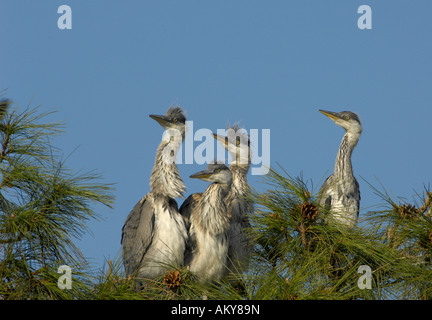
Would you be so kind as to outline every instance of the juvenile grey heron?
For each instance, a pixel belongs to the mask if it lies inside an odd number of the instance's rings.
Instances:
[[[169,267],[183,264],[187,237],[187,230],[183,219],[179,212],[175,198],[183,196],[185,188],[175,163],[175,158],[185,136],[186,128],[186,119],[182,109],[178,107],[170,107],[166,115],[149,115],[152,119],[156,120],[165,130],[162,140],[157,150],[156,157],[150,180],[150,192],[139,201],[129,214],[123,227],[121,240],[125,270],[128,275],[134,275],[142,279],[153,279],[165,273]]]
[[[229,167],[233,175],[233,179],[232,186],[226,198],[226,202],[230,218],[228,259],[227,266],[227,275],[234,274],[239,274],[247,270],[251,257],[252,247],[246,231],[250,228],[249,216],[253,211],[253,204],[250,197],[251,193],[250,187],[247,181],[247,176],[251,162],[250,140],[246,132],[241,130],[235,125],[227,129],[227,136],[218,135],[213,133],[213,137],[218,140],[225,149],[230,153],[232,160]]]
[[[182,207],[190,209],[190,217],[189,240],[188,247],[185,253],[185,265],[188,266],[190,271],[198,275],[201,281],[219,281],[224,274],[227,260],[228,248],[228,237],[229,219],[225,202],[225,198],[231,187],[232,181],[232,173],[226,165],[222,164],[209,164],[206,169],[190,176],[192,178],[196,178],[213,183],[201,194],[193,194],[184,202],[188,204]]]
[[[338,151],[335,163],[334,173],[328,177],[319,190],[319,203],[327,212],[333,216],[335,220],[348,227],[354,227],[357,223],[361,198],[359,185],[353,173],[351,159],[352,153],[357,144],[362,132],[362,127],[358,116],[354,113],[349,111],[344,111],[339,113],[328,111],[318,110],[328,117],[338,125],[345,129],[346,132],[343,138]]]

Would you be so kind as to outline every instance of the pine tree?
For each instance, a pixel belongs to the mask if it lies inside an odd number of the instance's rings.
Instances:
[[[59,150],[53,147],[51,141],[62,132],[62,123],[43,123],[43,119],[52,113],[39,113],[39,108],[32,109],[28,107],[23,111],[10,108],[11,102],[3,99],[0,104],[0,299],[75,299],[88,296],[91,280],[88,276],[88,266],[79,249],[74,245],[73,240],[84,233],[86,220],[99,218],[92,205],[98,204],[110,207],[113,202],[111,185],[100,183],[100,175],[93,173],[78,174],[67,168],[59,155]],[[57,269],[62,265],[70,266],[73,273],[73,281],[71,290],[62,290],[58,285],[59,274]]]
[[[384,210],[377,212],[370,212],[359,226],[353,229],[347,229],[334,222],[318,223],[316,216],[325,209],[320,207],[302,177],[293,178],[286,172],[280,173],[272,169],[265,179],[271,188],[265,192],[255,194],[257,209],[254,215],[252,233],[256,242],[254,298],[270,299],[431,299],[431,290],[429,284],[432,280],[430,259],[432,244],[432,231],[431,216],[425,213],[430,204],[430,193],[426,192],[427,196],[419,210],[411,204],[397,204],[389,198],[386,192],[376,192],[387,204]],[[369,287],[363,284],[363,272],[366,268],[371,271]]]
[[[396,200],[383,188],[379,189],[369,184],[383,202],[381,209],[362,214],[360,224],[352,230],[331,221],[329,214],[323,223],[319,218],[326,211],[318,205],[316,194],[302,176],[293,178],[283,169],[279,172],[273,168],[264,179],[266,191],[252,193],[251,199],[255,204],[255,212],[250,216],[251,224],[249,235],[255,249],[249,269],[245,274],[239,274],[236,283],[225,281],[202,283],[185,267],[173,267],[158,279],[151,280],[143,287],[137,288],[133,277],[124,274],[121,258],[111,261],[94,277],[79,249],[72,241],[84,233],[87,220],[99,218],[92,206],[96,204],[110,207],[113,202],[110,185],[100,183],[101,176],[93,173],[79,174],[67,168],[51,142],[62,130],[62,124],[42,122],[51,113],[39,113],[39,108],[20,111],[10,108],[10,101],[2,100],[0,107],[0,299],[264,299],[432,299],[432,293],[432,216],[431,212],[432,194],[427,188],[416,200],[411,202]],[[64,290],[58,287],[58,267],[62,265],[70,266],[73,271],[72,289]]]
[[[256,206],[251,218],[250,237],[255,249],[248,273],[236,275],[243,286],[233,286],[231,282],[222,281],[207,283],[197,282],[187,268],[173,268],[164,275],[141,288],[134,287],[133,279],[125,277],[118,263],[100,278],[95,295],[96,298],[113,299],[262,299],[286,300],[309,299],[371,299],[375,300],[402,299],[431,299],[432,268],[431,264],[432,244],[432,218],[429,212],[432,194],[426,190],[426,197],[420,199],[421,204],[398,203],[390,198],[387,193],[370,186],[384,202],[383,210],[365,213],[358,226],[353,229],[348,229],[327,217],[325,224],[317,218],[325,209],[319,207],[317,196],[301,176],[293,178],[285,170],[277,171],[272,168],[264,180],[268,188],[263,192],[256,192],[251,196]]]

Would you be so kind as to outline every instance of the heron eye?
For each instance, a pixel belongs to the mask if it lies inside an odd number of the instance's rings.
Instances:
[[[177,123],[178,121],[177,117],[176,119],[175,117],[173,120],[174,123]]]
[[[215,170],[216,173],[218,173],[222,170],[218,168],[218,169]]]
[[[345,116],[346,120],[349,120],[351,118],[348,116],[349,115]]]

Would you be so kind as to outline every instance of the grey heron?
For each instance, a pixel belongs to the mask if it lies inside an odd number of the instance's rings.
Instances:
[[[201,281],[216,281],[221,279],[224,274],[227,260],[228,248],[228,237],[229,219],[225,202],[225,198],[231,187],[232,181],[232,173],[226,165],[214,163],[216,164],[209,164],[206,169],[190,176],[192,178],[196,178],[213,183],[201,194],[194,194],[188,197],[180,210],[182,212],[187,209],[190,214],[189,221],[190,225],[189,230],[189,238],[188,247],[185,253],[185,265],[188,266],[190,271],[198,276]]]
[[[229,238],[229,244],[227,268],[227,275],[234,274],[239,274],[247,270],[251,258],[252,250],[252,246],[248,237],[247,231],[250,226],[249,217],[253,210],[253,204],[250,197],[251,193],[250,187],[247,180],[247,176],[251,162],[251,156],[250,141],[247,133],[243,131],[236,125],[228,128],[226,136],[218,135],[213,133],[213,137],[218,140],[221,144],[230,154],[232,159],[229,168],[233,175],[233,179],[232,186],[226,198],[226,203],[230,217]]]
[[[149,115],[165,129],[162,141],[157,149],[155,162],[150,179],[150,192],[139,201],[129,214],[123,227],[121,241],[123,253],[123,261],[126,273],[130,275],[136,275],[137,279],[153,279],[165,273],[169,267],[176,266],[183,264],[187,237],[187,230],[183,219],[179,212],[175,198],[182,197],[185,190],[184,184],[179,174],[175,161],[176,154],[184,139],[186,130],[186,120],[183,110],[177,107],[170,107],[165,116],[161,115]]]
[[[361,198],[359,185],[354,175],[351,160],[352,153],[357,144],[362,132],[362,126],[358,115],[349,111],[344,111],[338,113],[324,110],[318,110],[328,117],[338,125],[345,129],[345,135],[344,135],[338,151],[335,163],[334,173],[328,177],[319,190],[319,204],[341,224],[348,227],[354,227],[357,223]]]

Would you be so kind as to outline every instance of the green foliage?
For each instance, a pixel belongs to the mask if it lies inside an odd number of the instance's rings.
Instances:
[[[238,275],[238,281],[202,283],[185,268],[167,267],[167,273],[158,279],[137,283],[134,278],[126,278],[122,270],[120,259],[109,267],[108,272],[99,277],[93,299],[167,299],[174,300],[215,299],[278,299],[282,300],[319,299],[431,299],[431,292],[432,268],[430,262],[432,243],[432,232],[431,218],[424,205],[419,208],[408,204],[398,204],[389,198],[386,192],[378,193],[386,203],[385,210],[368,213],[360,225],[350,230],[327,217],[325,224],[319,218],[323,211],[318,205],[316,197],[301,177],[293,178],[284,171],[280,173],[272,169],[264,182],[270,187],[263,193],[254,193],[255,211],[251,218],[250,236],[254,244],[255,250],[249,270],[246,274]],[[364,288],[362,278],[361,265],[371,269],[371,289]]]
[[[324,212],[301,178],[293,178],[271,169],[265,180],[271,189],[264,192],[255,194],[256,210],[252,218],[252,234],[256,243],[255,272],[258,283],[256,291],[260,298],[273,299],[361,299],[430,298],[430,290],[426,284],[432,282],[430,258],[432,240],[431,216],[409,204],[398,205],[388,197],[386,193],[377,193],[391,206],[382,211],[370,213],[362,224],[352,230],[339,225],[335,222],[322,223],[315,211]],[[362,289],[358,282],[361,275],[358,271],[361,265],[369,266],[372,271],[371,289]]]
[[[138,279],[125,275],[121,258],[107,262],[103,270],[92,272],[73,241],[85,232],[87,220],[98,218],[93,205],[112,206],[111,185],[99,183],[101,176],[92,172],[79,174],[67,168],[50,141],[61,132],[62,124],[42,122],[51,113],[39,113],[39,108],[20,111],[8,109],[9,102],[3,100],[0,104],[0,299],[176,299],[180,300],[211,299],[432,299],[432,265],[432,216],[431,212],[432,194],[428,190],[414,204],[395,200],[385,191],[369,185],[384,202],[382,210],[361,214],[362,221],[356,228],[348,229],[331,220],[331,213],[319,207],[317,196],[302,176],[294,178],[282,169],[281,173],[271,169],[264,181],[268,189],[263,192],[251,195],[256,211],[250,216],[251,224],[249,235],[254,247],[254,252],[248,272],[234,276],[237,280],[203,283],[185,267],[178,268],[167,266],[166,274],[155,280]],[[73,285],[71,289],[61,290],[57,284],[59,278],[58,267],[65,264],[73,269]],[[361,286],[360,266],[368,266],[372,272],[370,289]],[[327,213],[325,224],[320,217]]]
[[[39,113],[37,109],[9,110],[3,113],[0,122],[0,288],[0,299],[67,299],[83,297],[86,288],[89,283],[85,275],[86,262],[79,250],[73,243],[73,239],[83,235],[86,220],[97,218],[97,213],[92,209],[92,204],[112,205],[111,186],[97,182],[102,177],[93,173],[77,174],[65,167],[64,161],[58,159],[57,150],[51,145],[51,140],[60,133],[62,125],[58,123],[45,123],[41,122],[51,113]],[[57,285],[58,277],[57,268],[64,263],[74,269],[74,284],[72,290],[60,290]],[[7,110],[9,102],[3,101],[4,110]]]
[[[140,287],[134,286],[134,281],[128,283],[128,295],[113,296],[108,294],[104,297],[116,298],[161,299],[288,299],[431,299],[431,290],[428,284],[432,281],[431,274],[430,256],[432,244],[432,228],[430,216],[407,204],[398,205],[383,193],[378,193],[388,205],[384,211],[369,213],[362,223],[353,229],[341,226],[329,216],[324,224],[319,218],[323,211],[319,206],[316,197],[301,177],[293,178],[283,170],[283,174],[272,169],[266,177],[265,182],[269,188],[263,193],[254,193],[255,211],[251,218],[250,236],[255,246],[255,250],[249,270],[245,275],[238,275],[238,282],[201,283],[186,269],[171,268],[166,274],[159,279],[153,280]],[[368,266],[371,271],[371,289],[364,288],[362,279],[363,273],[361,266]],[[109,285],[103,288],[112,288],[112,282],[108,281]],[[120,275],[117,279],[125,278]]]
[[[396,288],[395,297],[402,299],[432,299],[432,289],[429,284],[432,282],[432,267],[431,263],[432,249],[432,221],[431,208],[432,192],[425,190],[426,198],[420,198],[422,205],[411,204],[406,202],[400,202],[392,198],[384,188],[380,192],[376,187],[371,186],[375,193],[385,201],[386,205],[384,209],[380,211],[367,213],[366,220],[369,227],[377,236],[384,245],[391,248],[396,251],[399,258],[404,262],[396,272],[395,278],[400,280]]]

